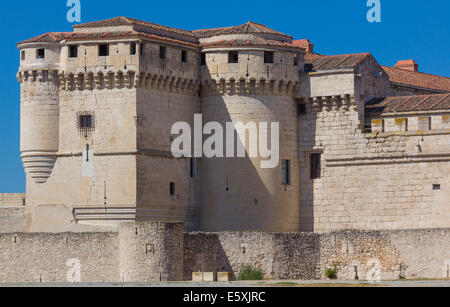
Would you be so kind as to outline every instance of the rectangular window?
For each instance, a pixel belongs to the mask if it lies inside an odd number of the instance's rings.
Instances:
[[[166,59],[166,47],[164,46],[160,46],[160,59]]]
[[[131,43],[130,46],[130,55],[136,55],[136,43]]]
[[[294,66],[299,66],[299,57],[300,56],[296,55],[294,57]]]
[[[274,63],[274,53],[272,52],[264,52],[264,63]]]
[[[21,51],[21,60],[25,60],[26,56],[25,55],[25,51]]]
[[[206,65],[206,54],[205,53],[201,53],[201,65]]]
[[[99,45],[99,56],[109,56],[109,45],[105,44],[101,44],[103,45]]]
[[[146,47],[144,43],[141,43],[140,46],[140,55],[144,55],[145,53],[145,47]]]
[[[69,58],[77,58],[78,56],[78,46],[69,46]]]
[[[238,51],[230,51],[228,55],[228,62],[231,63],[238,63]]]
[[[283,160],[282,163],[282,184],[285,185],[291,185],[291,165],[290,160]]]
[[[93,126],[92,116],[90,115],[80,115],[79,124],[81,129],[90,128],[94,127]]]
[[[170,185],[170,196],[175,196],[176,191],[175,188],[175,183],[171,182]]]
[[[196,174],[196,160],[193,158],[191,158],[190,161],[190,176],[191,178],[195,178]]]
[[[315,153],[310,155],[311,165],[311,179],[317,179],[321,178],[321,154],[317,154]]]
[[[39,59],[44,59],[45,57],[45,49],[37,49],[36,52],[36,58]]]
[[[187,51],[183,50],[182,52],[181,50],[181,62],[186,63],[187,63]]]
[[[419,117],[418,120],[418,130],[424,131],[429,130],[431,130],[431,117]]]

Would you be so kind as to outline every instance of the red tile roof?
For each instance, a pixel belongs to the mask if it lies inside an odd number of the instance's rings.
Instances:
[[[349,54],[343,55],[333,55],[329,56],[316,54],[312,53],[305,53],[305,64],[310,66],[309,70],[314,71],[319,70],[323,70],[346,69],[353,68],[357,66],[365,59],[371,55],[370,53]]]
[[[405,70],[387,66],[382,66],[382,67],[389,77],[390,81],[395,84],[403,85],[421,88],[438,90],[441,91],[450,92],[450,78],[440,76],[417,72]]]
[[[133,31],[109,32],[78,33],[73,32],[57,33],[47,33],[43,35],[18,43],[18,45],[27,43],[40,42],[49,42],[58,43],[64,40],[71,41],[96,40],[121,39],[130,39],[137,38],[161,41],[192,47],[198,48],[197,44],[165,37],[132,30]]]
[[[84,28],[107,27],[119,26],[132,25],[137,25],[155,29],[167,31],[181,34],[190,36],[194,36],[192,32],[175,28],[160,25],[156,24],[127,17],[116,17],[110,19],[98,21],[91,22],[77,25],[74,26],[74,28]]]
[[[434,94],[432,95],[401,96],[398,96],[372,99],[366,106],[366,110],[371,113],[375,113],[379,114],[386,113],[420,111],[427,111],[450,110],[450,94]]]
[[[237,34],[274,34],[283,36],[292,39],[292,37],[283,33],[274,30],[264,25],[249,21],[242,25],[230,27],[216,28],[210,29],[196,30],[192,31],[196,36],[200,38],[204,38],[218,35]]]
[[[229,40],[224,40],[215,42],[199,44],[203,48],[227,47],[250,46],[258,46],[277,47],[288,48],[303,51],[304,49],[300,47],[286,42],[282,42],[274,40],[270,40],[261,38],[253,38],[250,40],[239,39]]]

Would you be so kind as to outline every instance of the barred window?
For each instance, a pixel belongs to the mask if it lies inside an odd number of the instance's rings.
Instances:
[[[81,133],[85,133],[85,136],[87,136],[87,133],[94,131],[95,127],[94,115],[92,113],[88,112],[79,112],[77,115],[77,123],[78,129]]]

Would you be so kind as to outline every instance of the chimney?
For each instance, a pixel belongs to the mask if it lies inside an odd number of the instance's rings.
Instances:
[[[394,67],[399,69],[411,71],[418,72],[418,64],[413,60],[400,60],[402,61],[398,61],[396,65]]]
[[[302,48],[307,52],[313,53],[314,47],[314,45],[307,39],[304,39],[300,40],[296,40],[292,42],[293,44]]]

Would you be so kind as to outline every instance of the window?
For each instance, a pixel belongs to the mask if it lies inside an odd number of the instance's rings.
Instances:
[[[321,154],[313,153],[315,154],[311,154],[310,160],[311,164],[311,179],[317,179],[321,178]]]
[[[25,60],[26,56],[25,55],[25,51],[21,51],[21,60]]]
[[[92,116],[90,115],[80,115],[80,128],[91,128],[93,126],[92,123]]]
[[[274,63],[274,53],[272,52],[264,52],[264,63]]]
[[[160,46],[160,59],[166,59],[166,47],[162,46]]]
[[[431,130],[431,117],[419,117],[418,120],[418,130],[424,131],[429,130]]]
[[[175,188],[175,183],[171,182],[170,185],[170,196],[175,196],[176,191]]]
[[[77,58],[78,56],[78,46],[69,46],[69,58]]]
[[[186,63],[187,61],[187,51],[183,50],[182,52],[181,50],[181,62]]]
[[[78,130],[81,132],[85,132],[87,137],[87,133],[93,131],[95,127],[94,117],[92,113],[88,112],[80,112],[77,114],[77,118]]]
[[[136,55],[136,43],[131,43],[130,46],[130,55]]]
[[[140,55],[144,55],[145,53],[145,45],[146,44],[142,43],[140,45]]]
[[[299,56],[297,55],[294,56],[294,61],[293,65],[295,66],[299,66]]]
[[[99,56],[108,56],[109,54],[109,45],[103,44],[101,45],[99,45]]]
[[[228,62],[231,63],[238,63],[238,51],[230,51],[228,55]]]
[[[282,184],[285,185],[291,185],[291,165],[290,160],[283,160],[282,163]]]
[[[36,58],[39,59],[44,59],[45,57],[45,49],[37,49],[36,52]]]
[[[308,63],[304,65],[304,71],[307,72],[312,72],[314,69],[313,64]]]
[[[439,184],[433,184],[433,190],[440,190],[441,189],[441,185]]]
[[[191,178],[195,178],[196,174],[196,162],[194,158],[191,158],[190,161],[190,176]]]
[[[206,55],[207,54],[203,53],[201,55],[201,65],[206,65]]]

